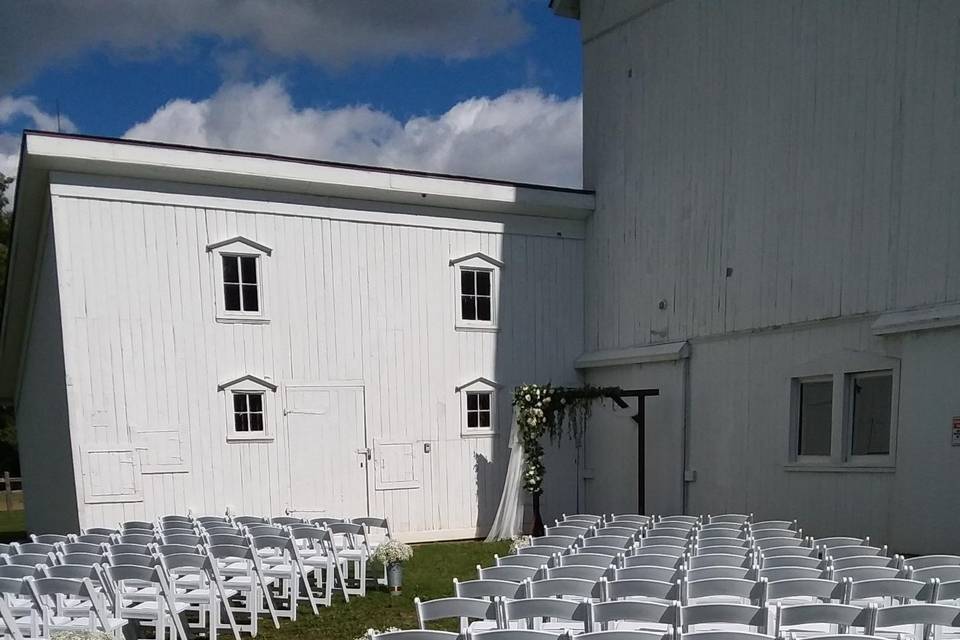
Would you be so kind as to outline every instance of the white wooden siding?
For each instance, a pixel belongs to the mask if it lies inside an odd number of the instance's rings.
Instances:
[[[48,231],[43,240],[26,351],[17,406],[18,436],[28,530],[36,532],[74,531],[78,525],[77,497],[73,467],[76,457],[71,453],[66,379],[63,364],[63,337],[61,325],[57,273],[57,259],[54,249],[52,228],[48,226]]]
[[[494,438],[461,438],[457,386],[482,375],[510,388],[524,381],[574,382],[573,360],[582,350],[582,240],[512,233],[509,219],[501,233],[462,229],[463,221],[419,216],[431,226],[412,226],[323,218],[313,206],[309,216],[285,215],[183,205],[191,199],[179,194],[177,206],[123,200],[123,192],[97,187],[83,197],[55,196],[53,205],[62,280],[70,406],[75,449],[128,445],[138,429],[176,429],[185,435],[190,472],[143,474],[143,502],[83,505],[81,521],[85,526],[183,511],[219,513],[228,505],[236,512],[279,514],[292,506],[286,451],[299,445],[288,440],[282,409],[272,416],[273,442],[225,442],[225,403],[216,385],[247,373],[282,386],[356,383],[364,388],[368,447],[379,441],[410,443],[417,489],[371,491],[371,513],[388,515],[395,530],[426,536],[472,535],[488,526],[500,497],[509,424]],[[272,247],[272,255],[264,259],[268,325],[227,324],[215,322],[213,267],[206,245],[240,235]],[[455,332],[454,258],[478,251],[503,261],[498,333]],[[551,509],[567,509],[564,475],[558,471]],[[510,392],[500,395],[500,416],[510,416]]]

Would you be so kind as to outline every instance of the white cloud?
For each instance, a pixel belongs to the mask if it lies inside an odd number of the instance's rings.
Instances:
[[[16,123],[26,125],[21,128],[28,128],[46,130],[57,130],[58,124],[58,119],[56,115],[44,111],[38,107],[36,98],[28,96],[0,96],[0,127]],[[9,176],[15,176],[19,159],[20,136],[0,132],[0,173]],[[76,128],[72,121],[66,117],[60,117],[59,126],[62,131],[69,132],[75,132]],[[12,186],[8,193],[12,199]]]
[[[450,60],[483,56],[514,44],[529,30],[515,4],[521,0],[156,0],[137,0],[11,0],[0,2],[0,24],[7,25],[0,54],[0,94],[51,62],[67,60],[86,50],[100,47],[122,56],[144,56],[175,52],[191,54],[189,41],[192,36],[212,36],[223,42],[249,44],[262,54],[287,58],[301,58],[329,67],[342,67],[357,60],[375,61],[404,56],[432,56]]]
[[[577,187],[581,185],[581,120],[582,102],[579,97],[562,100],[533,89],[514,90],[495,98],[472,98],[461,102],[439,116],[415,117],[403,123],[387,113],[362,105],[334,109],[296,108],[281,82],[274,79],[260,84],[227,84],[211,97],[202,101],[174,100],[158,110],[152,117],[126,131],[127,138],[264,152],[318,159]]]

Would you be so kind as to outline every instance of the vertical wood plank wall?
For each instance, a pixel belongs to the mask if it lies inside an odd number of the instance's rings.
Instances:
[[[960,352],[960,333],[954,330],[875,338],[869,325],[884,312],[960,301],[960,276],[956,256],[960,240],[960,120],[956,93],[960,69],[960,3],[942,0],[720,1],[673,0],[641,3],[594,0],[581,3],[584,50],[584,187],[596,190],[597,208],[589,223],[586,250],[585,346],[588,352],[680,340],[690,340],[689,456],[699,479],[689,485],[689,511],[755,510],[769,517],[801,516],[813,533],[869,534],[908,553],[960,551],[952,532],[960,523],[960,499],[949,483],[960,463],[960,447],[949,447],[950,418],[960,413],[956,390],[941,377],[954,375]],[[846,348],[902,358],[898,459],[895,473],[791,472],[784,468],[788,449],[789,377],[798,364]],[[681,421],[649,428],[684,429]]]
[[[221,513],[228,505],[236,512],[281,515],[290,505],[286,450],[317,443],[287,442],[282,410],[271,417],[275,441],[267,443],[226,442],[225,402],[216,385],[248,373],[281,385],[275,406],[282,408],[282,385],[358,381],[364,385],[368,446],[377,438],[412,443],[420,489],[371,491],[370,513],[388,515],[395,530],[430,537],[469,537],[489,526],[500,497],[507,452],[512,387],[527,380],[569,382],[577,378],[571,364],[582,348],[582,240],[550,234],[499,233],[464,230],[437,216],[428,227],[365,223],[321,215],[275,215],[267,202],[259,212],[123,201],[115,194],[107,199],[54,197],[54,205],[62,296],[73,451],[135,441],[140,429],[178,429],[189,457],[188,473],[142,474],[142,501],[82,505],[81,524],[94,525],[167,513]],[[240,234],[274,249],[264,265],[268,325],[222,324],[215,321],[214,266],[205,246]],[[449,260],[481,251],[503,262],[498,333],[455,332],[454,270]],[[463,438],[460,434],[460,400],[454,388],[482,375],[504,386],[499,396],[500,431],[495,438]],[[561,496],[568,479],[558,470],[555,481]],[[318,468],[331,462],[318,454]]]

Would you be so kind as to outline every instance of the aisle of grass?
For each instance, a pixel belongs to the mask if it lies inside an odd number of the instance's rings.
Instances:
[[[452,579],[456,577],[462,580],[476,577],[476,565],[486,566],[493,563],[493,554],[505,554],[510,543],[453,542],[416,545],[414,558],[405,565],[404,588],[402,596],[391,596],[384,588],[369,590],[365,598],[353,598],[346,604],[339,595],[331,608],[321,609],[319,616],[314,616],[308,607],[301,609],[297,622],[282,621],[280,630],[274,629],[267,618],[258,637],[267,640],[351,640],[364,634],[368,628],[384,629],[389,627],[416,628],[417,621],[412,598],[429,599],[452,595]],[[440,629],[456,630],[456,622],[450,621],[446,624],[430,625]],[[381,571],[380,567],[371,567],[371,571]]]
[[[22,540],[26,538],[24,513],[21,509],[20,511],[0,511],[0,542],[7,542],[17,540]]]

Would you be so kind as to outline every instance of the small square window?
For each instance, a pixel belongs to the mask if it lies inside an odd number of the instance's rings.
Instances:
[[[234,430],[238,433],[264,433],[263,393],[254,392],[234,392],[233,397],[234,421]]]
[[[850,381],[851,403],[851,456],[867,455],[890,455],[893,377],[891,372],[878,372],[852,375]]]
[[[831,380],[800,380],[799,385],[799,404],[797,432],[797,456],[829,456],[831,452],[833,385]]]
[[[466,424],[468,429],[490,429],[492,424],[491,392],[466,392],[466,399],[467,408],[466,419]]]

